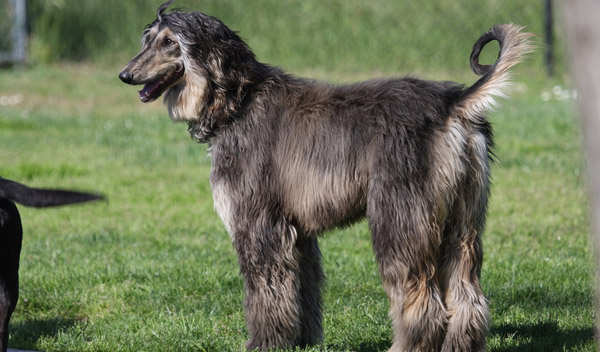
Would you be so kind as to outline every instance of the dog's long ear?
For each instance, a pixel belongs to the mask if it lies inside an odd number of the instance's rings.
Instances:
[[[26,186],[10,180],[0,178],[0,198],[4,198],[26,206],[35,207],[47,207],[86,202],[104,199],[104,197],[100,195],[73,191],[65,190],[42,189],[32,188]]]
[[[168,7],[172,4],[174,0],[169,0],[161,5],[157,10],[157,18],[158,22],[161,22],[162,20],[162,16]]]

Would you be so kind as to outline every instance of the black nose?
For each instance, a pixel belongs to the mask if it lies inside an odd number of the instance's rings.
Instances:
[[[125,83],[130,84],[133,80],[133,74],[129,72],[124,70],[119,74],[119,78]]]

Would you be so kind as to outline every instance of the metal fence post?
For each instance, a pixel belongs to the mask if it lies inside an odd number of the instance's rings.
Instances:
[[[24,64],[26,57],[26,43],[27,39],[26,26],[26,0],[13,0],[13,3],[15,11],[15,17],[12,32],[14,42],[13,51],[13,62],[20,64]]]
[[[545,0],[545,17],[544,21],[545,35],[545,45],[546,43],[545,52],[545,62],[548,75],[552,76],[554,72],[554,59],[553,55],[554,51],[553,24],[553,15],[552,0]]]
[[[16,64],[20,65],[25,63],[27,52],[27,40],[26,17],[26,0],[9,0],[3,4],[5,4],[7,12],[6,18],[10,23],[10,35],[7,33],[0,33],[6,38],[10,38],[10,44],[6,51],[0,52],[0,64]]]

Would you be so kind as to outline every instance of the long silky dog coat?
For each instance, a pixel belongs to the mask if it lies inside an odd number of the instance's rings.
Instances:
[[[231,236],[244,279],[246,320],[249,334],[247,349],[298,346],[316,343],[322,338],[321,287],[324,278],[317,238],[323,232],[367,217],[383,284],[390,301],[394,335],[391,351],[483,351],[489,322],[487,303],[479,284],[482,256],[481,236],[484,229],[488,199],[492,130],[484,115],[494,106],[494,96],[504,96],[509,68],[518,63],[531,48],[528,35],[512,24],[495,26],[476,41],[471,56],[471,69],[482,77],[470,88],[451,82],[431,82],[412,78],[382,79],[338,86],[295,77],[259,61],[239,36],[216,18],[200,13],[165,12],[170,2],[159,7],[156,20],[147,26],[142,36],[142,50],[118,75],[126,84],[144,84],[139,97],[145,103],[163,95],[172,120],[187,122],[193,139],[209,143],[212,164],[211,181],[215,207]],[[477,63],[482,46],[494,39],[500,43],[499,57],[492,66]]]

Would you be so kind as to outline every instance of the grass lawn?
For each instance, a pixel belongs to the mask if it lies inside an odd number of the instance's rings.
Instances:
[[[118,82],[118,68],[108,69],[82,65],[56,65],[16,71],[0,71],[0,175],[32,186],[72,188],[102,192],[110,199],[106,202],[45,210],[20,208],[25,230],[21,262],[21,296],[11,323],[10,348],[50,351],[239,351],[247,338],[242,306],[243,286],[229,237],[214,210],[208,178],[210,167],[205,146],[192,142],[183,124],[172,124],[162,103],[140,104],[135,90]],[[572,99],[558,100],[561,94],[551,81],[536,79],[519,83],[510,101],[490,117],[495,126],[498,162],[493,169],[493,186],[484,244],[483,289],[489,299],[492,321],[488,351],[595,351],[592,264],[580,138]],[[375,263],[366,223],[328,234],[321,240],[327,283],[325,289],[324,342],[310,351],[385,351],[390,345],[391,329],[387,314],[388,306]],[[318,77],[339,82],[367,77],[328,73]]]

